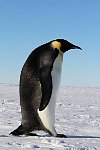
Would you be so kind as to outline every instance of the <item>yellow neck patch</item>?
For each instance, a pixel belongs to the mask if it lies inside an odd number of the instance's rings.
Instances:
[[[53,48],[55,49],[56,47],[58,49],[60,54],[64,54],[63,53],[60,49],[61,47],[61,43],[57,41],[54,41],[51,43]]]
[[[52,44],[53,48],[57,48],[59,51],[61,47],[61,43],[57,41],[53,41]]]

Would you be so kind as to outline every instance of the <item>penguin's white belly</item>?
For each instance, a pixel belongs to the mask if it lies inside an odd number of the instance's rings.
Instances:
[[[46,128],[47,129],[55,136],[57,135],[56,131],[54,127],[55,119],[55,109],[56,101],[57,97],[60,84],[61,77],[62,63],[63,57],[60,53],[57,58],[56,58],[54,62],[53,67],[51,74],[52,78],[52,84],[53,86],[51,98],[48,105],[47,106],[43,111],[39,111],[38,109],[38,112],[39,116],[43,124]]]

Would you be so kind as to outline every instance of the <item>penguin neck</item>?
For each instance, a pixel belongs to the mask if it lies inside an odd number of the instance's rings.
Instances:
[[[63,53],[59,48],[59,54],[62,58],[63,60]]]
[[[55,59],[53,67],[56,69],[54,70],[58,69],[58,70],[61,74],[62,66],[63,58],[63,54],[64,53],[60,52],[59,53],[56,59]]]

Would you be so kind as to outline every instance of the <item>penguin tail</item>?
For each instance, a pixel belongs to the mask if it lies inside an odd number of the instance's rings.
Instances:
[[[25,134],[25,130],[23,126],[21,124],[19,127],[10,133],[11,134],[15,136],[17,136]]]

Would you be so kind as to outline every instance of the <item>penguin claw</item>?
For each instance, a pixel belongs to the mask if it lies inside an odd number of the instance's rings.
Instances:
[[[63,134],[57,134],[57,137],[62,138],[67,138],[67,136]]]

